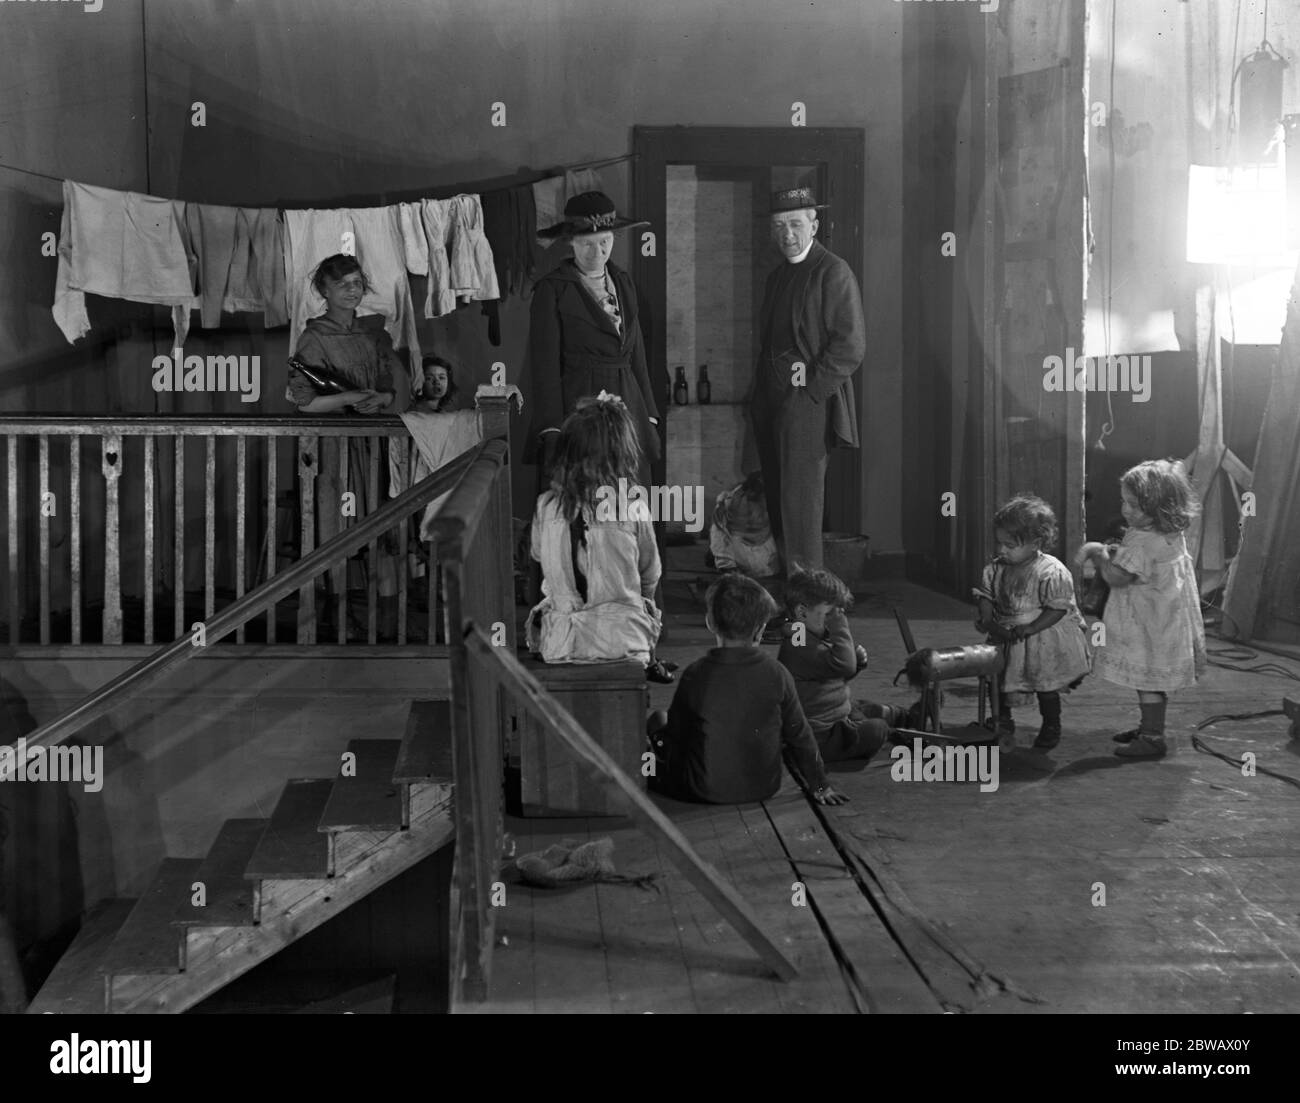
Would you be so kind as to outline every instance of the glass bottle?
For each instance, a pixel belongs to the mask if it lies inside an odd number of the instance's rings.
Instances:
[[[685,376],[685,370],[684,365],[678,365],[676,371],[676,378],[673,391],[673,398],[676,405],[686,405],[689,401],[688,383]]]
[[[709,404],[711,401],[711,387],[707,372],[707,363],[700,364],[697,388],[697,402],[700,404]]]

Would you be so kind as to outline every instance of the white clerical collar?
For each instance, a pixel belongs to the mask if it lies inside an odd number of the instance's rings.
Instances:
[[[789,264],[798,264],[804,261],[809,254],[815,241],[815,238],[811,238],[808,245],[797,257],[791,258],[786,258]]]

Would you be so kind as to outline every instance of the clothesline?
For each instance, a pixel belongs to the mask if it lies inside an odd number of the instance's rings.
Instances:
[[[596,169],[634,160],[637,154],[626,154],[613,157],[570,164],[551,171],[541,173],[534,178],[498,188],[483,189],[477,194],[490,194],[501,191],[507,191],[515,187],[523,187],[556,176],[561,176],[566,173],[584,169]],[[0,169],[18,173],[61,184],[66,178],[1,162]],[[287,209],[282,205],[271,205]]]

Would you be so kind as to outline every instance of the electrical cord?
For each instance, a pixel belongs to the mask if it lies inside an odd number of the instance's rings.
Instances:
[[[1214,749],[1204,742],[1200,737],[1194,735],[1190,738],[1192,745],[1198,752],[1212,756],[1230,765],[1236,770],[1240,770],[1242,765],[1241,758],[1235,759]],[[1270,770],[1262,766],[1254,765],[1255,772],[1275,778],[1300,789],[1300,779]]]

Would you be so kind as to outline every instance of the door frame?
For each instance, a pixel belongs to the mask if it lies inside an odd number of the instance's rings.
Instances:
[[[667,232],[667,166],[671,164],[768,166],[817,164],[820,200],[830,205],[819,217],[818,240],[847,262],[863,290],[865,261],[864,244],[865,132],[862,128],[635,126],[633,130],[633,176],[632,209],[659,234],[654,256],[646,257],[634,244],[631,261],[634,280],[645,303],[647,358],[653,393],[663,395],[667,384],[667,275],[664,236]],[[861,453],[858,449],[832,448],[828,465],[824,528],[860,533],[863,517]],[[858,422],[865,432],[866,396],[858,372],[854,375]],[[661,420],[660,433],[666,444],[666,423]]]

